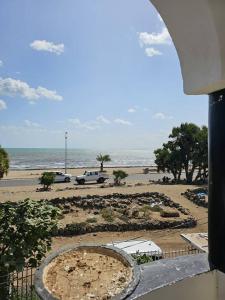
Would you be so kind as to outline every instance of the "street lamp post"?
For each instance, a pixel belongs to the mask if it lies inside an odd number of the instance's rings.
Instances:
[[[67,173],[67,145],[68,133],[66,130],[65,135],[65,173]]]

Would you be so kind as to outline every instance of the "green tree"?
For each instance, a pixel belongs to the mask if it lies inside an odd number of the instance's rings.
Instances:
[[[121,170],[113,170],[114,179],[114,183],[115,185],[119,185],[121,184],[121,180],[125,179],[128,175],[125,171]]]
[[[55,175],[53,172],[44,172],[41,177],[40,180],[40,184],[44,185],[43,186],[43,188],[46,192],[48,190],[50,186],[54,183]]]
[[[3,178],[4,175],[7,175],[9,167],[9,159],[8,154],[0,145],[0,179]]]
[[[208,150],[207,152],[208,146],[208,128],[205,126],[203,126],[200,131],[198,137],[198,143],[195,151],[193,160],[194,160],[197,167],[197,174],[195,178],[195,181],[202,180],[204,183],[208,175]]]
[[[26,264],[32,267],[37,267],[47,251],[49,251],[51,247],[51,237],[53,232],[57,230],[57,223],[60,213],[59,209],[52,206],[43,201],[35,201],[27,199],[16,204],[8,202],[0,205],[0,291],[1,299],[8,299],[9,287],[7,284],[7,276],[10,272],[17,271],[21,271]]]
[[[180,181],[181,174],[182,170],[182,162],[181,155],[180,151],[176,149],[176,148],[172,142],[167,142],[169,143],[163,144],[163,148],[160,148],[154,151],[155,157],[156,157],[155,162],[156,163],[158,172],[160,171],[165,172],[172,173],[173,176],[175,181]]]
[[[196,125],[192,123],[184,123],[179,127],[174,127],[171,134],[169,136],[170,140],[159,149],[155,150],[155,154],[156,158],[155,162],[158,168],[158,171],[169,172],[173,174],[175,180],[180,180],[181,172],[184,168],[187,183],[193,183],[193,178],[194,172],[197,171],[198,173],[195,180],[206,178],[208,173],[208,132],[207,127],[204,126],[201,128]]]
[[[104,154],[99,154],[96,158],[96,160],[100,162],[100,171],[103,172],[103,166],[104,162],[110,162],[111,160],[110,156],[108,154],[102,155]]]

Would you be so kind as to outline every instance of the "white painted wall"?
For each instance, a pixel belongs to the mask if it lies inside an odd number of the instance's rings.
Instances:
[[[208,94],[225,88],[225,4],[225,0],[150,0],[159,12],[166,24],[173,40],[180,60],[181,67],[184,83],[184,90],[186,94]]]

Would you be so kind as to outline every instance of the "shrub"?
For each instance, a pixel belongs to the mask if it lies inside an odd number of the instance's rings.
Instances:
[[[146,254],[140,254],[137,252],[136,254],[132,254],[133,259],[134,258],[138,265],[148,263],[153,261],[152,257]]]
[[[180,216],[179,212],[174,210],[168,210],[164,209],[160,211],[160,216],[166,218],[168,218],[175,217],[175,218]]]
[[[128,175],[125,171],[121,170],[113,170],[114,180],[114,184],[117,185],[121,185],[121,180],[125,179]]]
[[[162,208],[158,205],[153,206],[151,207],[150,205],[150,210],[154,212],[161,212],[162,210]]]
[[[88,223],[97,223],[97,218],[93,217],[91,218],[89,218],[85,221]]]
[[[148,205],[143,205],[145,206],[141,207],[139,211],[144,213],[144,217],[148,217],[151,213],[151,207]]]
[[[26,263],[32,267],[37,267],[46,253],[51,247],[51,238],[53,233],[57,231],[57,226],[58,218],[60,214],[60,210],[51,205],[48,204],[44,201],[36,201],[27,199],[15,204],[8,202],[0,205],[0,299],[8,299],[8,294],[9,292],[7,284],[8,283],[2,284],[7,277],[3,277],[9,273],[7,272],[21,271]]]
[[[44,172],[41,177],[40,180],[40,184],[44,185],[43,186],[43,189],[47,191],[52,184],[54,183],[55,175],[53,172]]]
[[[105,221],[110,222],[110,223],[114,221],[114,214],[111,208],[103,208],[101,212],[101,214]]]

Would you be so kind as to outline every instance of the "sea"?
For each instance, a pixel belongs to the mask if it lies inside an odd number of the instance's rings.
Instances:
[[[85,149],[67,149],[67,168],[76,168],[95,167],[99,166],[99,162],[96,161],[96,156],[100,153],[109,154],[111,158],[111,162],[105,163],[105,166],[114,167],[150,166],[154,165],[154,159],[153,155],[149,149],[141,150],[130,149],[126,150],[110,150],[104,151]],[[10,170],[43,169],[62,169],[65,164],[65,150],[56,148],[7,148],[10,160]]]

